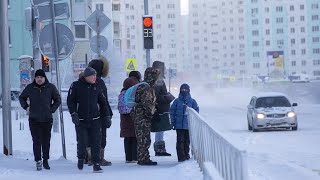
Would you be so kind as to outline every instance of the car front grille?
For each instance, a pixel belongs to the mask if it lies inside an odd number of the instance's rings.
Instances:
[[[269,114],[265,116],[268,118],[282,118],[286,116],[286,114]]]

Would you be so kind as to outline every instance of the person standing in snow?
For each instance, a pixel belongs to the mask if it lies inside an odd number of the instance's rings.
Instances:
[[[24,89],[19,97],[19,100],[22,108],[26,110],[29,115],[29,125],[32,137],[33,143],[33,147],[34,159],[36,162],[36,166],[37,170],[42,170],[42,167],[48,170],[50,169],[48,162],[50,151],[50,146],[51,132],[53,120],[52,113],[54,113],[57,109],[61,103],[61,97],[55,85],[51,84],[48,80],[45,73],[42,69],[36,70],[34,81],[30,84]],[[27,102],[28,98],[30,103]],[[42,159],[41,156],[41,150],[42,152]]]
[[[106,58],[102,57],[101,58],[92,60],[89,64],[88,66],[91,67],[96,70],[97,74],[97,80],[96,78],[97,83],[102,89],[103,93],[106,98],[107,106],[107,112],[105,112],[106,116],[106,121],[101,121],[101,140],[100,159],[100,165],[103,166],[109,166],[113,164],[111,162],[106,160],[105,157],[105,149],[107,142],[107,128],[110,128],[111,124],[111,120],[113,115],[108,99],[108,95],[107,88],[104,81],[100,78],[107,76],[109,71],[109,63]],[[86,149],[90,152],[92,150]],[[92,153],[88,153],[89,156]],[[91,157],[88,158],[91,159]]]
[[[171,130],[170,121],[170,117],[169,113],[170,103],[174,100],[174,96],[171,95],[167,90],[166,85],[164,81],[165,76],[164,75],[165,70],[165,66],[164,62],[158,61],[154,61],[152,67],[158,69],[160,73],[159,77],[154,86],[156,97],[156,111],[153,117],[151,131],[156,133],[155,134],[155,139],[154,146],[155,156],[171,156],[171,154],[166,151],[165,143],[164,138],[164,131],[166,131]]]
[[[132,72],[134,71],[130,72],[129,77],[124,80],[123,84],[123,88],[120,93],[118,97],[118,108],[120,115],[120,137],[124,137],[124,144],[126,160],[126,163],[136,163],[137,161],[137,141],[134,126],[134,122],[130,115],[130,113],[132,109],[125,105],[124,98],[125,92],[131,87],[139,83],[138,79],[141,79],[141,75],[138,71]]]
[[[93,165],[93,172],[101,172],[103,171],[100,166],[100,157],[101,125],[101,121],[107,121],[108,119],[106,113],[108,112],[106,99],[104,95],[101,87],[97,84],[96,77],[96,72],[92,67],[87,67],[84,72],[82,77],[77,81],[73,82],[70,88],[68,93],[67,102],[68,108],[72,118],[72,122],[76,125],[75,126],[77,137],[77,149],[78,163],[77,165],[79,170],[83,170],[84,161],[86,150],[88,143],[91,148],[92,161]]]
[[[196,101],[191,97],[190,92],[190,88],[188,84],[182,84],[180,88],[179,98],[178,96],[177,100],[176,98],[170,108],[170,112],[172,127],[173,130],[176,130],[177,136],[176,148],[177,152],[178,160],[180,162],[190,159],[189,150],[190,152],[190,141],[187,114],[186,108],[189,107],[195,109],[198,113],[199,111],[199,107]]]
[[[137,103],[133,108],[130,115],[134,121],[134,124],[137,141],[137,153],[138,165],[156,165],[158,163],[150,160],[149,149],[151,142],[150,134],[151,130],[151,123],[153,115],[156,109],[155,110],[156,99],[155,92],[153,87],[155,83],[159,76],[159,70],[154,68],[146,68],[144,76],[144,81],[148,84],[142,84],[137,87],[135,97],[135,102]]]

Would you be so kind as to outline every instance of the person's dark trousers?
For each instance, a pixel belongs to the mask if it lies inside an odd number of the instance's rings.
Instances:
[[[77,142],[77,153],[78,159],[84,159],[85,157],[87,144],[91,147],[92,163],[95,164],[99,164],[100,160],[100,155],[101,127],[100,120],[92,120],[90,121],[80,121],[80,125],[76,126]]]
[[[137,141],[136,137],[125,137],[124,140],[124,145],[126,157],[126,161],[137,161]]]
[[[176,131],[177,135],[177,139],[176,148],[177,151],[178,161],[182,161],[186,160],[190,158],[189,156],[190,144],[189,131],[184,129],[177,129]]]
[[[29,121],[29,127],[31,132],[33,143],[34,160],[37,161],[43,160],[47,160],[49,159],[50,145],[51,136],[52,122],[41,122]],[[42,159],[41,156],[41,150],[42,152]]]
[[[106,138],[107,132],[107,128],[103,126],[101,128],[101,148],[104,149],[105,149],[106,145],[106,140],[107,136]]]

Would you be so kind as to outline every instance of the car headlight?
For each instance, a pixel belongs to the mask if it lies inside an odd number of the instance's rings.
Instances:
[[[261,113],[259,113],[255,116],[259,119],[264,119],[265,117],[265,115]]]
[[[290,119],[291,118],[297,115],[293,112],[288,112],[287,115]]]

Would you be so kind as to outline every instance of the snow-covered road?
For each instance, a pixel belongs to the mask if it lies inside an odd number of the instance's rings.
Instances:
[[[248,160],[249,176],[251,180],[280,180],[284,179],[297,180],[313,180],[320,179],[320,146],[319,142],[320,132],[320,123],[319,114],[320,104],[300,104],[296,109],[298,115],[299,131],[276,130],[253,133],[247,129],[246,108],[253,92],[241,90],[237,92],[223,91],[216,91],[210,98],[206,97],[201,97],[204,99],[210,99],[211,105],[207,103],[200,110],[202,115],[209,123],[213,127],[220,131],[228,140],[239,148],[247,151]]]

